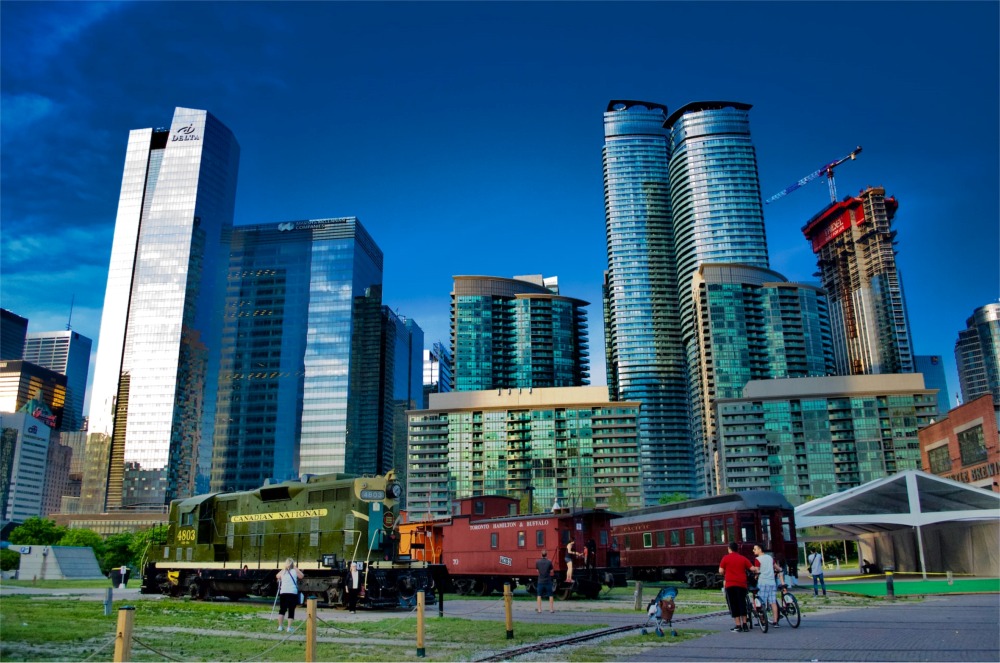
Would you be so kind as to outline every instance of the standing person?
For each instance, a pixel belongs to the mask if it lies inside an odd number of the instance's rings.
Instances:
[[[536,604],[536,612],[541,613],[542,598],[548,598],[549,602],[549,609],[550,613],[555,613],[554,606],[553,583],[554,570],[552,562],[547,557],[547,551],[542,550],[542,558],[536,562],[536,568],[538,572]]]
[[[358,570],[356,562],[351,562],[349,571],[346,578],[346,584],[349,612],[353,615],[356,611],[356,606],[360,591],[362,580],[361,572]]]
[[[758,575],[758,583],[759,597],[765,605],[770,604],[774,614],[773,628],[779,627],[780,614],[776,596],[776,572],[780,572],[780,568],[771,555],[764,551],[758,543],[753,549],[756,559],[754,563],[755,571]]]
[[[286,558],[284,569],[276,574],[279,584],[279,597],[280,603],[278,621],[278,632],[282,631],[286,611],[288,615],[287,632],[291,633],[294,629],[293,624],[295,610],[299,603],[299,581],[304,577],[301,571],[297,569],[294,559]]]
[[[588,568],[596,568],[597,546],[595,540],[591,538],[586,541],[586,548],[587,552],[586,559]]]
[[[566,553],[564,559],[566,567],[566,583],[572,583],[573,569],[574,560],[579,555],[575,550],[575,542],[571,539],[566,545]]]
[[[823,596],[827,596],[824,575],[824,561],[821,552],[813,552],[808,557],[808,561],[810,565],[810,573],[813,580],[814,596],[818,596],[818,586],[822,587]]]
[[[747,595],[747,572],[752,571],[753,567],[749,560],[737,551],[739,546],[733,541],[728,544],[730,552],[721,559],[718,572],[724,576],[724,586],[727,600],[735,625],[730,631],[737,632],[748,632],[746,601]]]

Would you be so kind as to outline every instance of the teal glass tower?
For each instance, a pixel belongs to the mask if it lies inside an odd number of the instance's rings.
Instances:
[[[660,104],[633,100],[611,100],[604,114],[605,143],[602,149],[608,262],[604,288],[605,342],[609,389],[611,400],[642,402],[638,423],[643,503],[655,504],[661,496],[676,493],[694,496],[700,492],[694,465],[695,449],[690,432],[686,364],[681,337],[676,274],[675,246],[668,181],[668,130],[664,128],[668,108]]]
[[[589,354],[587,340],[587,302],[559,295],[557,279],[538,276],[522,276],[511,278],[476,276],[455,276],[451,302],[451,316],[454,387],[455,391],[475,391],[496,389],[565,387],[582,386],[589,383]]]

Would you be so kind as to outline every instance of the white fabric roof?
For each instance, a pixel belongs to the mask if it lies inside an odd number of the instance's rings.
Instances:
[[[882,531],[907,527],[917,527],[936,523],[969,520],[1000,520],[1000,494],[917,470],[909,470],[809,502],[795,509],[796,528],[826,526],[854,534]]]

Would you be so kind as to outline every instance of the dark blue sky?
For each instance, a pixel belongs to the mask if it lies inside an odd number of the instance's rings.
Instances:
[[[898,251],[917,354],[943,354],[955,393],[953,344],[971,311],[998,298],[1000,119],[1000,5],[996,2],[782,3],[388,3],[148,2],[126,3],[0,2],[0,248],[0,305],[30,319],[30,331],[63,329],[74,297],[73,328],[97,340],[128,130],[169,125],[175,105],[207,109],[232,129],[242,148],[236,215],[237,225],[355,214],[385,252],[385,302],[423,327],[429,342],[448,339],[449,294],[454,274],[559,276],[563,294],[590,301],[593,383],[604,383],[600,285],[606,263],[601,159],[602,113],[610,99],[646,99],[675,109],[691,101],[726,99],[752,103],[751,122],[764,198],[862,144],[865,152],[836,171],[840,197],[879,184],[898,199]],[[814,281],[815,260],[799,228],[829,201],[825,180],[818,180],[765,209],[771,267],[793,281]]]

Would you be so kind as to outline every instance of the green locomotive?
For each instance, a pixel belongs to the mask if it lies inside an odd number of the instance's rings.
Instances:
[[[219,595],[235,600],[249,596],[271,596],[277,594],[277,576],[286,558],[293,557],[304,574],[299,590],[332,606],[346,601],[345,578],[351,561],[360,563],[365,589],[357,605],[374,609],[414,604],[416,592],[423,589],[426,602],[434,601],[435,577],[444,570],[398,554],[399,499],[403,490],[393,471],[383,476],[317,475],[262,487],[253,491],[205,494],[171,502],[166,544],[150,547],[143,565],[142,593],[209,599]],[[447,581],[443,576],[437,579],[441,587]]]

